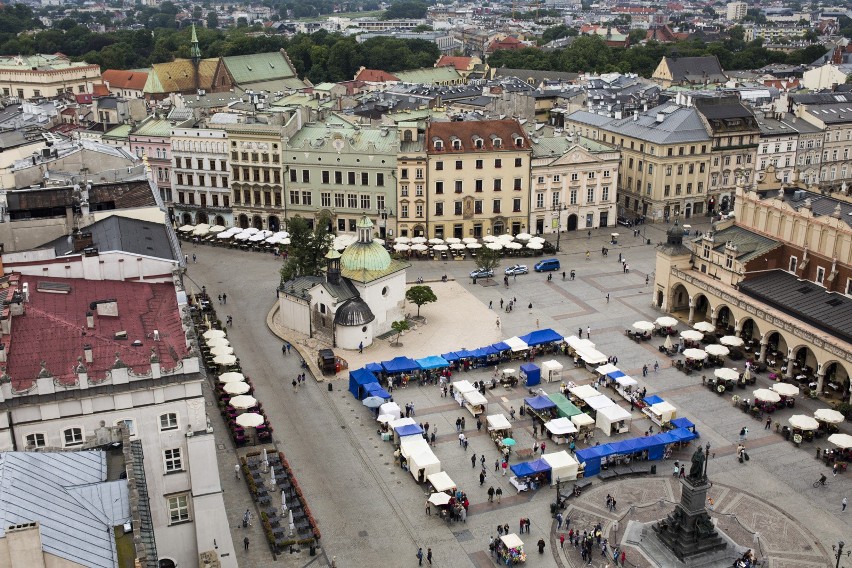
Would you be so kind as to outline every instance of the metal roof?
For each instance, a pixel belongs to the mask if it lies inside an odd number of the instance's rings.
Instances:
[[[107,476],[106,453],[101,451],[83,451],[79,452],[0,452],[0,536],[5,536],[6,527],[39,521],[43,551],[77,564],[94,568],[113,568],[118,566],[117,553],[112,531],[113,522],[130,517],[127,482],[109,483],[110,487],[92,488],[87,486],[102,484]],[[129,506],[117,512],[111,503],[107,509],[103,498],[107,496]]]
[[[616,119],[584,111],[578,111],[568,116],[569,120],[580,123],[598,127],[611,133],[623,135],[657,144],[674,144],[690,142],[706,142],[711,140],[698,111],[692,107],[685,107],[672,103],[666,103],[639,114],[637,120],[632,116],[620,119]],[[658,114],[662,117],[662,122],[657,122]]]
[[[829,292],[821,286],[809,281],[801,280],[794,275],[782,270],[774,270],[745,280],[739,284],[739,291],[773,307],[814,327],[848,342],[852,341],[852,299],[841,294]]]
[[[714,242],[713,249],[719,253],[723,253],[726,243],[730,243],[737,248],[737,260],[745,262],[766,253],[771,250],[780,246],[779,242],[773,239],[758,234],[738,225],[733,225],[725,229],[713,233]]]
[[[246,84],[251,84],[273,80],[295,77],[296,73],[283,51],[221,57],[222,62],[237,85]]]
[[[134,254],[170,260],[180,260],[171,246],[166,227],[161,223],[154,223],[117,215],[113,215],[84,228],[85,232],[91,233],[93,244],[100,252],[113,251],[122,251]],[[54,248],[56,256],[63,256],[73,252],[73,243],[67,235],[47,243]]]

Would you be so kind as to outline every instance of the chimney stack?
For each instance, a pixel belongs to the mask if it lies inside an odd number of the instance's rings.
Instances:
[[[87,248],[93,246],[93,239],[91,233],[83,233],[78,231],[72,235],[73,241],[73,252],[76,253],[80,252]]]

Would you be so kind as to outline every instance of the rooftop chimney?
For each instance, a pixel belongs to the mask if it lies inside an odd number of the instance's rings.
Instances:
[[[73,252],[76,253],[80,252],[88,248],[93,246],[93,240],[91,232],[85,233],[78,231],[72,234],[73,244]]]

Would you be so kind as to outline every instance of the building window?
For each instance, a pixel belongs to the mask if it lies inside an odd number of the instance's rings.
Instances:
[[[406,184],[401,184],[400,187],[400,193],[401,197],[408,197],[409,195],[409,186]]]
[[[522,199],[520,198],[514,198],[513,201],[513,212],[521,212],[522,206]]]
[[[482,192],[483,190],[483,181],[482,179],[478,179],[476,180],[475,181],[475,192]]]
[[[116,426],[118,426],[126,428],[130,436],[135,436],[136,434],[135,425],[134,420],[130,419],[125,419],[116,421]]]
[[[176,413],[166,413],[159,416],[160,426],[160,431],[174,430],[178,428],[178,417]]]
[[[544,207],[545,197],[544,193],[537,193],[536,196],[536,208],[542,208]]]
[[[190,520],[189,509],[189,501],[187,493],[181,495],[173,496],[168,498],[168,505],[170,524],[174,524],[184,522]]]
[[[70,446],[79,445],[83,443],[83,429],[74,427],[76,428],[69,428],[63,431],[63,436],[64,446]]]
[[[361,185],[365,186],[369,185],[369,174],[365,172],[361,172]]]
[[[400,175],[401,179],[405,180],[409,179],[408,170],[408,168],[401,168],[400,173]]]
[[[424,169],[422,168],[417,168],[415,171],[415,179],[421,180],[424,179]]]
[[[514,178],[514,190],[517,191],[521,191],[522,189],[522,178]]]
[[[587,188],[587,203],[592,203],[594,202],[595,192],[594,188]]]
[[[422,183],[419,183],[415,184],[415,196],[417,196],[422,197],[424,192],[424,186]]]
[[[403,219],[408,217],[408,205],[406,204],[401,204],[400,207],[400,215]]]
[[[579,177],[579,174],[577,173],[572,173],[571,176],[571,181],[578,181]],[[553,176],[556,178],[558,176]],[[555,179],[554,179],[554,181],[558,181]]]
[[[560,193],[558,192],[553,192],[552,197],[552,206],[555,208],[559,207],[560,203]]]
[[[463,163],[461,160],[457,160],[455,163],[455,169],[457,170],[461,170],[463,167]]]
[[[179,447],[175,449],[168,449],[164,451],[164,457],[165,473],[171,473],[181,471],[183,470],[182,466],[181,451]]]
[[[494,166],[496,168],[501,168],[502,166],[502,159],[495,159]]]
[[[343,183],[343,172],[339,171],[335,171],[334,174],[334,183],[340,185]]]
[[[343,193],[335,193],[334,198],[334,206],[338,208],[342,208],[345,207],[345,197]]]
[[[436,161],[435,164],[436,171],[441,171],[444,169],[443,166],[443,162],[441,161]]]
[[[326,184],[330,183],[330,172],[325,170],[321,173],[322,184]]]
[[[46,439],[44,433],[35,433],[26,435],[26,447],[40,448],[46,446]]]
[[[349,194],[347,194],[347,207],[351,209],[356,209],[358,206],[358,195],[353,193]]]
[[[493,191],[501,191],[502,189],[502,179],[498,178],[494,180]]]
[[[462,215],[462,202],[460,201],[455,201],[454,204],[454,214],[457,215]]]
[[[570,191],[569,204],[572,205],[577,205],[578,198],[577,191],[578,190],[573,189]]]
[[[437,182],[436,181],[435,190],[436,194],[443,194],[444,190],[444,183],[441,181]]]
[[[497,199],[496,199],[494,200],[493,201],[493,213],[497,214],[501,213],[501,200]]]
[[[385,183],[384,182],[384,174],[382,173],[377,173],[376,176],[376,185],[380,187],[383,187]]]
[[[795,273],[797,269],[798,260],[796,256],[791,256],[789,260],[789,271],[793,273]]]
[[[435,215],[437,216],[441,216],[444,214],[443,209],[444,211],[444,206],[443,202],[437,202],[435,205]]]
[[[475,169],[483,169],[483,160],[479,159],[475,160]]]
[[[289,192],[290,198],[290,204],[292,205],[296,205],[300,204],[300,192],[297,190],[292,190]]]
[[[474,214],[478,215],[483,213],[483,201],[481,200],[476,200],[474,203]]]
[[[362,209],[366,211],[371,209],[371,195],[369,194],[363,195],[362,193],[361,198],[361,209]]]
[[[817,267],[816,276],[816,280],[815,280],[817,284],[822,285],[824,284],[825,270],[823,267]]]
[[[463,191],[463,181],[461,180],[456,180],[455,183],[455,193],[462,193]]]
[[[605,185],[602,189],[602,202],[603,200],[605,202],[609,200],[609,187]]]
[[[847,278],[847,281],[845,293],[847,295],[852,295],[852,278]]]
[[[331,207],[331,193],[327,192],[322,192],[321,195],[321,206],[324,207]]]
[[[302,182],[305,183],[309,183],[310,181],[310,171],[306,169],[302,171]],[[322,183],[328,183],[326,178],[326,180]]]

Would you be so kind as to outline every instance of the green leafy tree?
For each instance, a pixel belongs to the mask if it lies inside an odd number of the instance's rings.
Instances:
[[[417,0],[401,0],[392,4],[381,17],[385,20],[400,19],[422,19],[426,16],[428,5],[424,2]]]
[[[483,247],[478,253],[475,262],[477,267],[481,269],[490,270],[494,271],[499,266],[501,257],[499,252],[485,247]]]
[[[399,340],[402,333],[410,328],[406,320],[401,320],[392,322],[391,327],[393,331],[397,333],[394,343],[399,345]]]
[[[212,10],[208,12],[206,21],[208,29],[215,29],[219,27],[218,14]]]
[[[430,286],[420,285],[410,287],[406,292],[405,298],[409,301],[417,305],[418,310],[417,313],[418,318],[420,315],[420,309],[422,305],[429,303],[435,302],[437,301],[437,297]]]
[[[315,226],[312,230],[306,220],[299,215],[289,220],[288,226],[291,242],[287,261],[280,270],[281,282],[289,281],[299,276],[314,275],[319,275],[325,264],[325,256],[331,247],[332,237],[329,231],[329,219],[322,217],[316,220]]]

